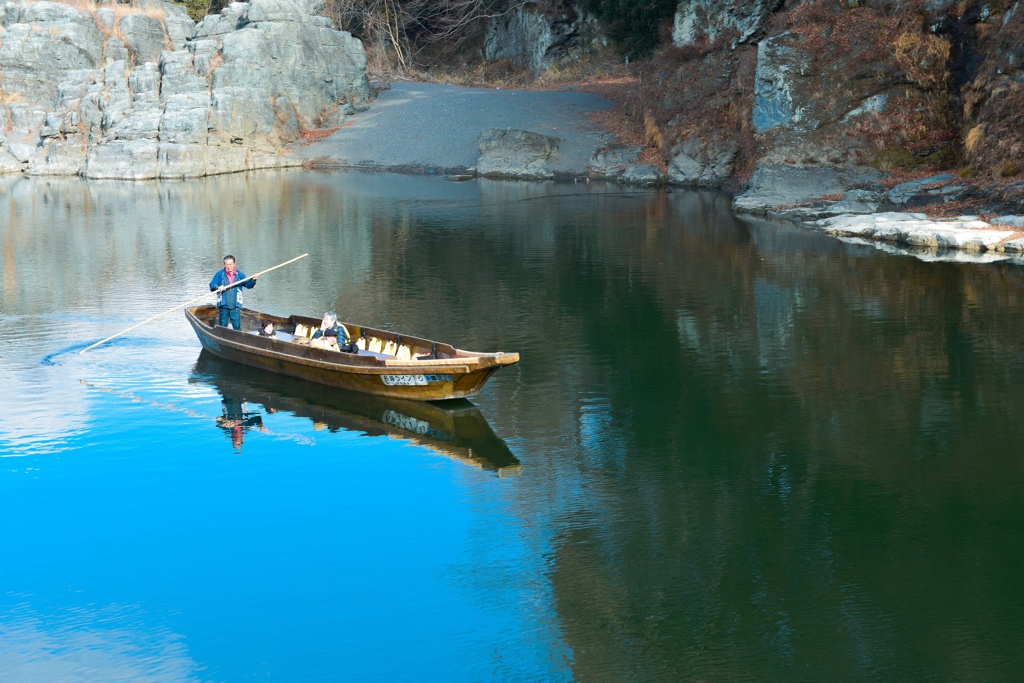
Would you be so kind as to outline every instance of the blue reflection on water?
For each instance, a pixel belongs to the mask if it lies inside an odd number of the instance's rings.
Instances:
[[[537,601],[528,588],[494,578],[528,559],[520,528],[487,489],[509,483],[433,456],[414,445],[384,437],[317,431],[311,423],[283,413],[262,416],[268,432],[251,431],[239,456],[215,424],[216,396],[177,398],[181,411],[161,411],[152,400],[134,401],[118,393],[92,391],[92,430],[60,455],[7,459],[0,475],[3,561],[1,569],[4,647],[0,652],[0,671],[31,673],[36,680],[77,672],[92,681],[102,672],[128,672],[139,680],[327,680],[376,678],[422,680],[425,670],[438,680],[474,680],[487,673],[464,671],[464,661],[481,662],[481,649],[493,653],[493,665],[530,678],[560,678],[536,632]],[[481,548],[472,541],[482,530],[506,541]],[[96,661],[81,661],[82,649],[94,652]]]
[[[244,444],[235,444],[219,423],[223,398],[208,386],[189,384],[183,362],[198,353],[164,338],[169,365],[139,370],[147,345],[125,343],[91,359],[69,355],[78,345],[47,354],[50,364],[25,371],[54,385],[64,377],[80,415],[75,428],[18,444],[20,457],[0,457],[0,544],[5,550],[0,572],[0,680],[351,680],[477,680],[497,676],[519,680],[555,680],[568,678],[548,609],[540,559],[535,559],[521,520],[508,513],[509,482],[402,440],[320,429],[312,420],[250,406],[264,428],[246,430]],[[34,406],[41,411],[59,404],[51,395]],[[41,446],[51,438],[63,442],[58,452]]]

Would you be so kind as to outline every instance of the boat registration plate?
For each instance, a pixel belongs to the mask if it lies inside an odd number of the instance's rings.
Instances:
[[[453,380],[452,375],[433,375],[411,374],[403,375],[380,375],[385,385],[392,386],[425,386],[432,382],[449,381]]]

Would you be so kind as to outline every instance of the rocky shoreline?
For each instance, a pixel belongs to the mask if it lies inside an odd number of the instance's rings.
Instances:
[[[926,260],[950,260],[984,262],[1014,258],[1024,253],[1024,215],[1001,212],[1016,207],[1014,203],[1001,200],[1002,187],[979,190],[951,174],[941,174],[907,181],[888,188],[883,184],[885,175],[873,169],[855,170],[767,168],[756,171],[748,190],[734,197],[733,206],[735,211],[800,223],[834,237],[893,245]],[[957,206],[966,199],[974,211],[970,214],[935,216],[948,206]]]

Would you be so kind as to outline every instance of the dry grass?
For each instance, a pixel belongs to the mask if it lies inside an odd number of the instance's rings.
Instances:
[[[635,73],[616,77],[595,79],[578,84],[574,89],[599,95],[608,100],[612,106],[606,110],[591,112],[589,116],[591,120],[616,138],[619,144],[642,147],[639,162],[657,167],[664,171],[666,166],[665,157],[660,147],[664,144],[659,131],[649,129],[651,119],[650,114],[644,110],[639,79]]]
[[[948,76],[948,65],[951,49],[950,42],[935,35],[907,31],[900,34],[894,43],[893,52],[896,61],[910,80],[920,86],[927,89],[944,87]]]
[[[302,146],[306,146],[315,142],[325,139],[337,131],[343,128],[354,124],[356,122],[349,122],[338,126],[327,128],[307,129],[300,135],[305,140],[299,144]]]
[[[966,84],[961,94],[964,128],[971,127],[965,139],[964,151],[968,161],[979,176],[987,175],[993,183],[1017,175],[1024,166],[1024,127],[1021,123],[1024,109],[1024,85],[1019,81],[1020,65],[1015,57],[1024,41],[1024,12],[1018,10],[1009,15],[1013,3],[1000,3],[995,9],[1002,14],[993,17],[986,30],[977,32],[976,55],[980,59],[971,81]],[[984,132],[983,138],[971,140],[975,130]]]
[[[476,58],[450,61],[433,67],[415,67],[399,68],[380,55],[368,54],[367,74],[370,79],[386,83],[395,80],[404,80],[439,83],[469,87],[541,90],[560,89],[588,82],[625,77],[632,73],[630,67],[626,65],[611,51],[605,50],[581,59],[551,67],[538,73],[532,73],[507,59],[489,62]]]
[[[928,217],[933,219],[944,218],[953,218],[963,215],[979,215],[988,208],[988,204],[983,200],[979,198],[973,198],[969,199],[948,202],[930,204],[913,210],[925,213]]]
[[[974,154],[980,147],[984,139],[984,124],[979,124],[970,129],[970,130],[965,138],[964,144],[966,151],[970,154]]]

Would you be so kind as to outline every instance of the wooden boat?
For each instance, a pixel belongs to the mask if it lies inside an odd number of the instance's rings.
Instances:
[[[501,438],[497,436],[480,410],[468,400],[460,399],[436,403],[376,397],[342,390],[248,367],[223,360],[204,350],[200,354],[189,382],[210,386],[220,394],[225,405],[244,401],[246,406],[260,405],[267,413],[284,412],[310,420],[317,429],[354,431],[371,436],[386,436],[414,443],[435,453],[478,468],[495,472],[500,477],[515,476],[521,472],[521,464]]]
[[[518,353],[479,353],[457,349],[449,344],[343,322],[352,339],[359,340],[367,348],[357,353],[324,350],[284,339],[262,337],[257,334],[261,321],[272,320],[277,330],[288,337],[305,328],[311,330],[319,329],[320,319],[295,315],[286,318],[246,309],[241,311],[242,331],[217,326],[218,310],[213,306],[186,308],[185,314],[204,348],[218,357],[316,383],[385,397],[424,401],[464,398],[474,395],[499,368],[519,362]]]

